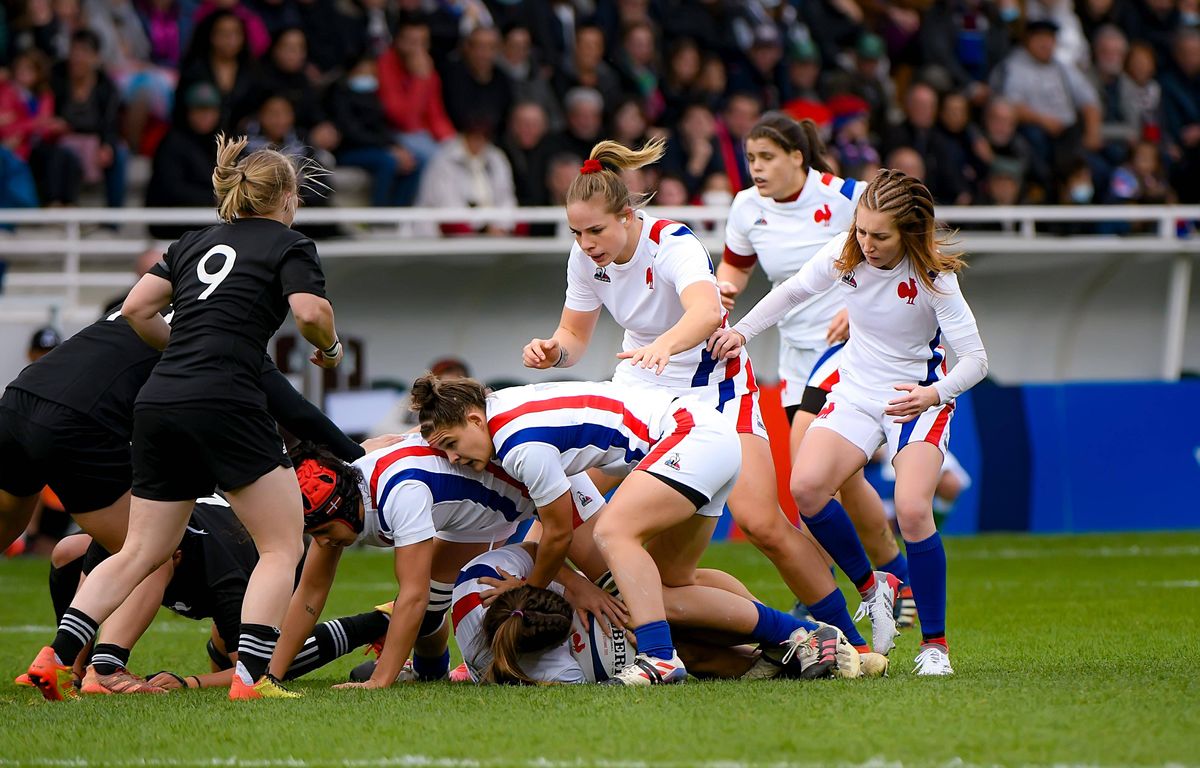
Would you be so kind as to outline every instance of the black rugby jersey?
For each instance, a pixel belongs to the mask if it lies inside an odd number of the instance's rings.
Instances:
[[[248,218],[187,233],[169,248],[165,259],[172,285],[175,314],[168,346],[138,398],[138,404],[164,405],[201,404],[217,401],[265,409],[266,399],[259,383],[259,370],[269,340],[289,313],[288,295],[307,292],[324,298],[324,278],[313,241],[277,221],[263,218]]]

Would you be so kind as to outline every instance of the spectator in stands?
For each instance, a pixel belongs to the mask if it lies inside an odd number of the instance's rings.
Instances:
[[[409,151],[395,141],[378,96],[379,85],[374,58],[368,57],[361,60],[332,86],[329,97],[329,109],[335,125],[342,136],[336,155],[339,165],[363,168],[372,176],[371,205],[379,207],[412,205],[419,182],[416,160]]]
[[[294,110],[297,126],[311,145],[326,152],[334,152],[340,139],[338,132],[326,113],[320,93],[312,78],[315,73],[309,65],[307,39],[303,30],[298,27],[288,27],[279,31],[272,42],[263,71],[264,89],[266,93],[282,96],[290,101]]]
[[[1073,160],[1081,146],[1090,153],[1101,150],[1101,117],[1096,91],[1081,72],[1055,59],[1057,24],[1048,20],[1035,20],[1027,24],[1024,46],[1011,54],[993,71],[990,86],[995,93],[1006,98],[1014,104],[1022,133],[1029,141],[1038,157],[1057,170]]]
[[[743,190],[752,184],[745,154],[745,138],[758,120],[762,111],[762,106],[754,95],[735,92],[727,99],[717,127],[718,150],[723,164],[723,169],[729,180],[731,195]]]
[[[143,276],[157,263],[164,260],[164,254],[161,248],[151,247],[138,254],[134,261],[133,268],[134,277],[129,289],[109,299],[100,317],[104,318],[109,316],[114,311],[119,310],[132,287]],[[213,152],[215,161],[215,142]]]
[[[981,161],[990,165],[1000,158],[1006,158],[1015,161],[1022,168],[1023,181],[1030,181],[1037,185],[1040,200],[1044,190],[1048,190],[1051,182],[1049,167],[1038,158],[1029,142],[1019,133],[1016,108],[1011,102],[999,97],[993,97],[984,110],[983,135],[975,144],[974,153]]]
[[[416,164],[412,172],[418,175],[435,153],[439,144],[454,136],[455,130],[444,107],[442,84],[429,51],[430,41],[429,28],[422,18],[407,17],[401,20],[391,47],[378,60],[379,95],[383,110],[394,133],[394,141],[408,151]]]
[[[330,205],[331,191],[322,179],[324,169],[333,159],[320,156],[319,151],[309,143],[297,125],[295,108],[290,100],[283,95],[274,94],[267,97],[260,106],[256,116],[247,123],[246,132],[248,138],[247,153],[266,148],[272,148],[300,161],[301,166],[297,179],[302,202],[306,207]]]
[[[55,116],[54,97],[49,80],[50,63],[41,51],[32,49],[20,53],[13,59],[10,78],[0,77],[0,143],[23,161],[28,161],[34,144],[42,141],[51,142],[65,129],[65,124]]]
[[[548,204],[548,196],[545,184],[545,177],[549,159],[547,151],[548,141],[548,121],[545,111],[537,101],[518,102],[511,112],[506,133],[500,144],[511,165],[518,204],[524,206],[539,206]]]
[[[393,33],[399,21],[394,5],[386,0],[361,0],[349,8],[348,13],[357,15],[347,20],[356,27],[363,42],[366,53],[378,57],[391,48],[393,41]]]
[[[926,167],[923,156],[914,148],[901,146],[894,149],[889,153],[884,164],[886,168],[898,170],[914,178],[924,180],[926,176]],[[871,179],[863,179],[869,181]]]
[[[1130,40],[1144,42],[1153,47],[1158,66],[1163,69],[1171,59],[1172,38],[1181,25],[1181,21],[1175,0],[1127,0],[1126,12],[1121,15],[1121,27]]]
[[[751,41],[743,59],[729,69],[729,87],[736,91],[754,94],[764,109],[778,109],[790,95],[786,92],[787,83],[783,70],[783,45],[779,29],[772,23],[763,23],[755,27]]]
[[[934,146],[936,122],[939,104],[939,97],[937,91],[927,83],[918,81],[911,84],[905,96],[903,107],[904,119],[888,131],[884,145],[888,153],[900,146],[910,147],[920,153],[930,173],[935,172]]]
[[[1133,42],[1130,47],[1126,63],[1126,72],[1129,78],[1130,100],[1137,115],[1138,123],[1138,137],[1158,141],[1161,136],[1162,114],[1162,86],[1156,78],[1157,67],[1153,50],[1146,42]]]
[[[247,48],[254,59],[261,59],[268,51],[271,41],[271,35],[261,17],[239,0],[202,0],[193,15],[193,23],[197,32],[203,25],[204,20],[213,14],[222,11],[235,15],[242,23]]]
[[[685,107],[703,99],[699,83],[703,61],[699,47],[692,39],[683,38],[675,41],[668,51],[666,71],[660,85],[664,101],[664,110],[660,118],[661,123],[669,125],[677,122]]]
[[[986,204],[1004,206],[1022,205],[1024,201],[1022,192],[1023,186],[1023,170],[1020,164],[1010,158],[998,157],[990,166],[984,180],[984,190],[983,199]],[[1005,222],[1015,229],[1016,222]]]
[[[566,65],[556,70],[553,80],[555,91],[562,97],[575,88],[582,87],[592,88],[601,94],[606,112],[614,109],[623,94],[620,79],[615,70],[604,61],[605,43],[603,32],[598,26],[577,27],[573,54]]]
[[[982,106],[989,94],[987,83],[991,69],[1009,53],[1020,18],[1020,6],[1013,2],[1007,4],[975,0],[936,0],[924,15],[918,35],[923,67],[921,71],[929,76],[937,72],[948,79],[953,88],[965,92],[974,106]],[[1113,0],[1092,0],[1092,2],[1109,2]]]
[[[840,173],[847,178],[868,178],[867,173],[874,175],[872,169],[878,169],[880,162],[879,153],[869,141],[870,128],[869,124],[870,114],[868,102],[855,95],[841,94],[830,99],[828,105],[833,115],[832,122],[833,136],[832,149],[839,162]]]
[[[788,91],[791,101],[823,102],[824,98],[824,91],[822,87],[820,54],[816,46],[811,40],[805,39],[793,45],[788,55],[788,70],[789,76]],[[785,104],[784,112],[789,108]]]
[[[659,180],[658,187],[654,200],[654,204],[660,206],[682,206],[690,204],[691,200],[684,179],[672,172],[664,172]]]
[[[654,118],[662,114],[665,105],[659,86],[659,75],[660,69],[654,27],[647,21],[638,21],[627,26],[622,37],[622,45],[617,58],[617,69],[622,81],[622,88],[625,93],[636,95],[646,113]]]
[[[1114,170],[1104,202],[1112,204],[1165,204],[1175,202],[1172,191],[1168,185],[1161,152],[1154,143],[1142,141],[1133,147],[1128,161]],[[1151,223],[1147,226],[1136,227],[1140,231],[1153,231],[1155,225]],[[1135,228],[1126,226],[1116,230],[1118,234]]]
[[[578,175],[583,161],[581,157],[568,154],[555,154],[550,157],[546,170],[545,181],[549,205],[558,206],[565,206],[567,193],[571,184]],[[566,238],[570,237],[569,227],[564,217],[559,217],[555,222],[545,222],[534,224],[530,227],[530,235],[538,237],[553,237]]]
[[[1172,179],[1181,203],[1191,204],[1200,202],[1200,28],[1186,28],[1178,31],[1174,42],[1172,65],[1162,76],[1164,128],[1168,151],[1173,161]]]
[[[216,159],[215,139],[220,120],[221,97],[215,86],[206,82],[196,82],[180,95],[185,115],[184,123],[173,125],[158,145],[154,156],[151,176],[146,190],[145,205],[149,207],[211,207],[213,203],[212,175]],[[189,230],[198,228],[198,225],[151,224],[149,230],[155,238],[172,240]]]
[[[136,4],[138,15],[149,44],[149,61],[156,66],[177,70],[180,63],[185,41],[183,31],[186,27],[181,17],[180,3],[175,0],[139,0]]]
[[[1052,23],[1056,30],[1056,40],[1053,52],[1054,59],[1067,67],[1086,73],[1092,64],[1092,59],[1089,40],[1084,34],[1083,29],[1074,9],[1073,0],[1025,0],[1025,13],[1030,23],[1045,21]]]
[[[936,202],[943,204],[970,205],[978,192],[978,184],[984,173],[987,165],[974,151],[982,136],[978,128],[970,122],[969,104],[966,96],[959,92],[950,92],[943,97],[935,130],[934,152],[936,157],[936,174],[925,180]]]
[[[517,203],[511,166],[502,151],[490,142],[495,125],[491,114],[482,112],[468,118],[461,136],[445,142],[430,161],[421,182],[416,205],[437,208],[514,208]],[[460,223],[443,223],[440,228],[444,235],[482,234],[493,236],[506,236],[512,233],[514,225],[511,217],[503,217],[482,224]]]
[[[717,140],[716,119],[704,104],[693,104],[685,110],[678,124],[673,140],[669,142],[662,163],[663,169],[676,175],[684,181],[688,200],[697,199],[710,176],[716,173],[726,173]]]
[[[886,48],[883,39],[873,34],[864,34],[857,43],[854,50],[854,67],[842,73],[831,73],[827,85],[829,93],[835,94],[842,93],[854,95],[863,100],[868,105],[872,142],[879,144],[879,135],[888,124],[895,98],[895,89],[889,74],[886,58]]]
[[[318,82],[326,86],[343,75],[346,69],[363,56],[375,52],[368,42],[365,15],[356,16],[347,10],[355,7],[355,3],[347,3],[340,0],[295,0],[294,6],[300,20],[299,25],[305,32],[308,43],[308,59],[319,74]]]
[[[807,28],[814,31],[814,39],[820,51],[822,61],[827,62],[837,61],[842,51],[853,47],[866,29],[864,25],[864,14],[861,6],[853,0],[814,0],[799,4],[801,17]]]
[[[1110,164],[1117,165],[1125,161],[1132,145],[1140,135],[1140,111],[1134,102],[1134,83],[1124,72],[1129,46],[1123,33],[1115,26],[1104,26],[1097,30],[1093,45],[1095,64],[1093,72],[1093,84],[1097,91],[1101,107],[1103,147],[1101,152]]]
[[[486,113],[498,121],[506,120],[512,101],[512,86],[504,72],[496,67],[499,47],[499,36],[495,28],[477,27],[463,41],[459,57],[447,64],[442,79],[446,110],[452,123],[461,131],[475,114]]]
[[[703,59],[698,80],[698,100],[707,105],[715,114],[723,107],[727,100],[727,70],[724,60],[715,54],[708,54]],[[761,112],[761,106],[757,107]]]
[[[514,103],[535,102],[541,106],[554,130],[560,129],[563,123],[562,107],[551,83],[552,68],[534,51],[530,30],[523,26],[513,26],[506,31],[503,39],[502,54],[496,65],[507,75],[512,86]]]
[[[602,139],[604,102],[600,93],[593,88],[579,87],[568,92],[564,100],[566,123],[565,130],[554,136],[550,143],[550,152],[561,153],[587,157],[595,143]]]
[[[608,133],[609,137],[627,146],[636,148],[642,146],[648,139],[648,133],[650,128],[649,121],[643,107],[643,100],[630,96],[623,99],[617,106],[612,115],[611,128]]]
[[[185,94],[194,83],[205,82],[213,84],[221,96],[221,118],[218,128],[229,136],[235,134],[242,120],[256,109],[262,96],[260,75],[246,42],[245,26],[241,16],[230,10],[212,10],[196,25],[191,43],[181,65],[181,72],[177,92]],[[175,111],[175,123],[182,122],[184,105],[177,100]]]
[[[51,85],[54,95],[56,115],[64,122],[64,132],[58,140],[58,147],[66,149],[74,158],[83,181],[90,184],[104,180],[106,204],[112,207],[124,206],[128,151],[120,140],[118,117],[119,99],[115,85],[99,66],[99,41],[95,34],[84,28],[73,34],[67,60],[54,65],[51,76]],[[43,198],[45,202],[74,203],[78,201],[79,179],[64,178],[64,165],[52,170],[47,178],[48,189]]]

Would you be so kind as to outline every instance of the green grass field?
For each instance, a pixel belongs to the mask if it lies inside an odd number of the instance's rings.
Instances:
[[[232,704],[218,691],[177,692],[163,697],[96,697],[51,706],[34,691],[8,685],[52,634],[45,561],[0,561],[0,765],[233,766],[296,768],[323,765],[378,766],[704,766],[867,765],[871,766],[1120,765],[1200,765],[1200,533],[1059,537],[994,536],[948,540],[951,575],[950,629],[955,678],[919,680],[908,673],[920,637],[912,630],[901,636],[889,678],[882,680],[738,683],[695,683],[659,689],[557,688],[503,689],[437,684],[399,686],[384,692],[331,691],[362,656],[352,654],[298,682],[304,700]],[[203,670],[206,627],[163,612],[132,657],[134,671],[168,668],[184,673]],[[354,552],[346,556],[326,617],[358,612],[389,597],[389,555]],[[735,572],[764,600],[783,606],[789,598],[765,559],[746,544],[714,545],[706,563]]]

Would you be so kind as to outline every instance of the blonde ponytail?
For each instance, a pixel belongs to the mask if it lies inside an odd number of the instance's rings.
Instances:
[[[275,150],[265,149],[256,151],[239,161],[239,157],[249,143],[246,136],[230,138],[221,133],[217,138],[217,157],[212,179],[218,214],[223,221],[231,222],[238,218],[249,216],[266,216],[278,212],[285,203],[289,194],[298,198],[296,165],[291,158]]]
[[[582,171],[569,187],[566,197],[567,204],[599,198],[603,203],[607,212],[616,214],[628,207],[639,207],[646,204],[654,194],[632,194],[621,176],[621,171],[638,169],[656,162],[661,159],[665,151],[665,140],[659,136],[646,143],[642,148],[635,150],[611,140],[604,140],[594,146]]]

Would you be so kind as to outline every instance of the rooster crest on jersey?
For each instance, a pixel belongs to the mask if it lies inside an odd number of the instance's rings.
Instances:
[[[904,299],[908,305],[914,305],[918,294],[917,285],[914,278],[909,278],[907,282],[902,282],[897,285],[897,293],[900,299]]]
[[[827,202],[822,208],[815,210],[813,218],[815,223],[822,224],[827,228],[830,226],[830,222],[832,218],[832,210]]]

